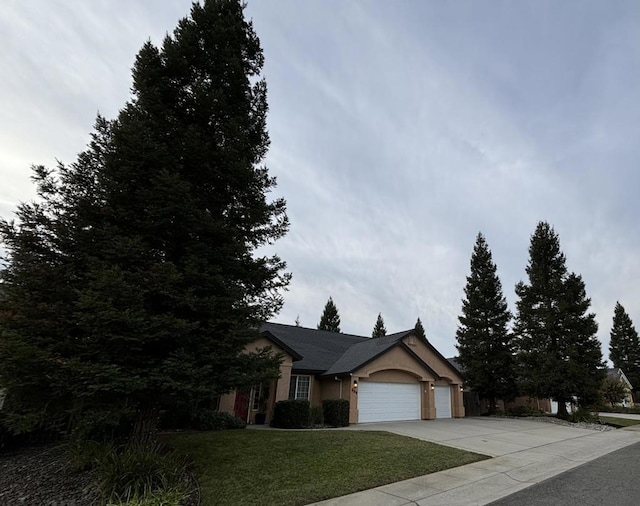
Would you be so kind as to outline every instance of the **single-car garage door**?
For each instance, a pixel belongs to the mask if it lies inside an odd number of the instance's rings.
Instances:
[[[358,388],[358,423],[371,422],[409,420],[420,419],[420,383],[409,384],[403,383],[378,383],[361,381]]]
[[[435,396],[436,418],[451,418],[451,391],[449,386],[435,386]]]

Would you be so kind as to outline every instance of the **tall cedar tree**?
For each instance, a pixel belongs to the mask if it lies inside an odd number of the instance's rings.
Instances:
[[[629,380],[635,392],[640,391],[640,339],[631,319],[622,305],[618,301],[615,307],[612,327],[610,334],[609,357],[615,367],[622,369]]]
[[[318,330],[330,331],[331,332],[340,332],[340,317],[336,306],[333,301],[330,296],[325,306],[319,323],[317,327]]]
[[[372,338],[376,338],[383,337],[386,335],[386,330],[383,319],[381,313],[379,313],[372,334]]]
[[[566,404],[575,396],[581,405],[588,405],[596,401],[605,375],[600,344],[596,337],[597,327],[594,314],[588,312],[590,305],[581,276],[567,273],[564,254],[560,251],[559,237],[548,223],[540,222],[532,236],[529,251],[529,262],[526,269],[529,279],[529,284],[521,282],[516,285],[517,303],[517,314],[515,326],[516,341],[518,352],[520,385],[523,393],[540,398],[550,397],[558,402],[558,416],[567,417]]]
[[[513,351],[513,339],[508,329],[508,325],[511,318],[496,267],[492,260],[492,255],[483,235],[479,233],[476,240],[470,263],[470,271],[464,291],[466,297],[462,302],[462,313],[456,335],[459,360],[464,372],[465,382],[482,396],[488,399],[490,413],[495,412],[497,399],[514,399],[516,391],[515,361]]]
[[[153,433],[158,406],[178,400],[204,401],[233,388],[276,376],[279,358],[266,349],[245,356],[244,347],[256,337],[259,326],[282,307],[281,291],[290,281],[278,256],[259,256],[255,250],[285,235],[288,225],[284,200],[265,198],[276,182],[261,163],[268,149],[266,83],[259,76],[264,57],[252,24],[244,19],[242,2],[235,0],[207,0],[192,5],[191,12],[158,49],[148,41],[138,53],[133,70],[132,98],[113,122],[98,118],[92,142],[74,164],[51,170],[35,167],[39,202],[19,205],[16,222],[2,221],[0,231],[9,255],[2,275],[5,291],[0,320],[0,385],[8,389],[9,424],[17,431],[70,419],[77,427],[98,420],[118,426],[124,414],[134,418],[130,439],[144,439]]]
[[[414,330],[417,336],[422,339],[426,339],[426,336],[424,328],[420,318],[418,318],[415,325]]]

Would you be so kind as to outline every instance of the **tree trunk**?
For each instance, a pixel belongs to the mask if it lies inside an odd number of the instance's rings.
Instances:
[[[158,418],[159,410],[157,404],[151,404],[147,405],[141,405],[138,409],[133,423],[132,430],[129,437],[129,447],[144,446],[155,443],[157,438],[158,422]]]
[[[496,412],[496,398],[492,396],[493,397],[489,397],[489,415],[494,415]]]
[[[566,419],[568,418],[568,414],[566,406],[566,402],[563,398],[561,399],[557,399],[558,406],[558,410],[557,417],[561,419]]]

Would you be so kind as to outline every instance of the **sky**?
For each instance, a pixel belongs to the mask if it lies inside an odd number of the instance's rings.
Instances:
[[[288,235],[273,246],[293,275],[283,308],[274,321],[315,328],[329,295],[338,307],[343,332],[369,336],[380,312],[389,333],[412,328],[420,316],[429,340],[444,356],[455,356],[455,337],[472,249],[478,232],[485,234],[511,310],[515,312],[514,284],[526,278],[529,240],[539,220],[554,225],[570,270],[582,275],[597,318],[604,356],[608,356],[609,333],[616,300],[640,325],[640,235],[638,231],[640,174],[640,3],[636,0],[426,1],[250,0],[245,12],[252,21],[263,46],[270,107],[268,122],[271,144],[266,164],[279,183],[274,195],[286,197],[291,225]],[[131,68],[138,50],[148,38],[157,45],[189,11],[190,0],[28,0],[4,0],[0,15],[0,216],[10,218],[20,202],[34,199],[30,165],[72,163],[88,143],[97,112],[113,119],[130,97]]]

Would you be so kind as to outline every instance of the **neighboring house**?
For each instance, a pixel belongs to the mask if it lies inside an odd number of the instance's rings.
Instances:
[[[255,422],[257,413],[265,412],[268,424],[276,402],[289,399],[308,399],[312,405],[320,405],[324,399],[346,399],[350,401],[350,423],[465,417],[462,395],[462,376],[427,340],[417,337],[413,329],[379,338],[364,337],[272,323],[267,323],[261,327],[261,337],[250,346],[247,351],[270,346],[285,356],[280,368],[280,378],[269,385],[262,385],[247,391],[235,391],[220,398],[219,410],[232,413],[250,422]]]
[[[632,395],[633,387],[632,385],[624,373],[622,369],[618,368],[607,368],[607,376],[613,379],[617,380],[621,382],[625,385],[625,397],[622,402],[621,405],[625,407],[632,407],[634,404]]]

